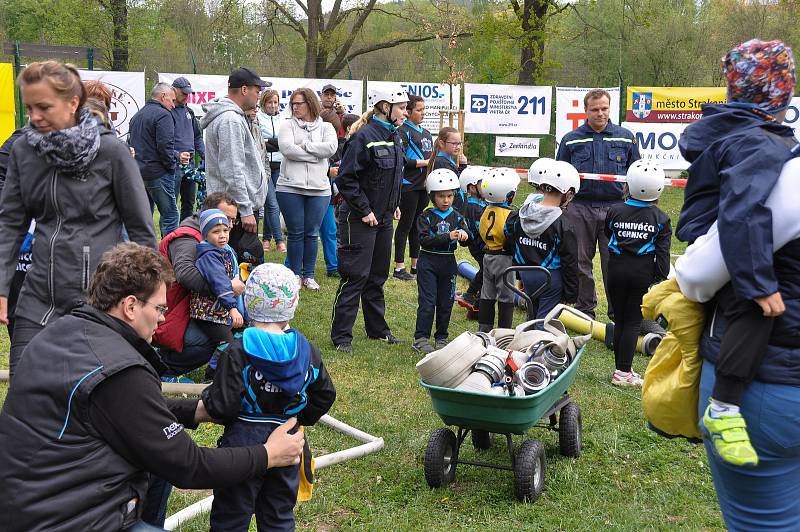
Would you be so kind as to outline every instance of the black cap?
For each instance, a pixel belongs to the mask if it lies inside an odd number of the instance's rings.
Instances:
[[[326,84],[322,89],[322,91],[320,92],[324,93],[328,91],[332,91],[337,94],[338,90],[333,84]]]
[[[188,95],[194,93],[190,83],[188,79],[184,77],[178,77],[173,81],[172,86],[177,89],[181,90],[184,94]]]
[[[255,72],[248,68],[242,67],[231,72],[228,79],[228,88],[239,88],[245,86],[258,86],[262,88],[268,87],[272,85],[271,83],[260,78]]]

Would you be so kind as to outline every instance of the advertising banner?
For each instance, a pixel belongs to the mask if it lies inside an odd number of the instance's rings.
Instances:
[[[465,133],[522,134],[549,134],[550,129],[552,98],[552,87],[485,84],[465,84]]]
[[[111,107],[109,111],[112,123],[120,138],[127,138],[128,128],[131,117],[143,107],[147,100],[145,93],[145,79],[144,72],[130,72],[87,70],[79,70],[82,80],[101,80],[112,92]]]
[[[14,76],[13,65],[6,63],[0,63],[0,145],[12,134],[15,129],[15,105]]]
[[[681,155],[677,145],[681,134],[688,124],[652,123],[622,122],[622,126],[628,129],[634,134],[642,159],[659,165],[665,169],[675,170],[688,168],[689,164]]]
[[[648,87],[628,86],[627,92],[626,122],[654,122],[687,123],[698,120],[701,116],[701,105],[707,103],[726,103],[726,89],[722,87]]]
[[[278,91],[280,98],[280,112],[286,112],[291,94],[298,87],[309,87],[319,95],[323,86],[330,83],[337,87],[337,94],[348,113],[362,115],[363,87],[361,80],[306,79],[302,78],[278,78],[262,76],[263,79],[272,83],[271,89]],[[189,105],[198,117],[205,114],[202,105],[227,94],[227,85],[228,75],[213,75],[166,73],[159,73],[159,82],[171,83],[178,77],[184,77],[188,79],[195,92],[188,97]]]
[[[581,126],[587,118],[584,108],[584,96],[593,88],[578,88],[556,87],[555,91],[556,107],[556,152],[563,136],[567,133]],[[611,88],[603,88],[611,95],[609,119],[614,123],[618,123],[620,114],[620,90],[618,86]]]
[[[536,138],[516,137],[508,137],[498,136],[495,140],[495,156],[510,157],[517,157],[534,158],[539,156],[539,147],[540,139]]]
[[[435,136],[438,135],[440,115],[440,110],[446,110],[451,108],[456,109],[460,109],[460,86],[452,85],[452,92],[450,84],[436,83],[369,81],[367,83],[367,91],[374,89],[391,89],[399,84],[411,95],[421,96],[425,102],[425,117],[421,125]],[[458,128],[458,118],[456,114],[453,127]],[[448,126],[448,120],[446,116],[443,125]]]
[[[793,128],[795,132],[795,136],[800,142],[800,97],[793,97],[792,99],[784,120],[784,124]]]

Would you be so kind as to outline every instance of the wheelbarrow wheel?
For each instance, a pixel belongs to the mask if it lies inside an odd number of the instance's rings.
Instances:
[[[582,420],[580,408],[576,403],[570,402],[560,409],[559,420],[559,444],[560,452],[563,456],[574,457],[580,456],[582,445]]]
[[[476,450],[487,450],[493,447],[494,441],[494,434],[486,431],[480,431],[472,430],[471,433],[472,443]]]
[[[543,492],[545,471],[545,454],[543,444],[537,440],[524,440],[516,454],[514,466],[514,495],[521,502],[535,502]]]
[[[433,432],[428,442],[424,459],[424,468],[425,478],[428,484],[432,488],[437,488],[445,486],[449,484],[455,479],[456,465],[453,461],[456,456],[456,436],[450,429],[444,428],[440,428]]]

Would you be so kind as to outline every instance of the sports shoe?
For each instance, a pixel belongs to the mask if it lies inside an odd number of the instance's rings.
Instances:
[[[163,376],[159,379],[164,383],[172,383],[191,384],[195,384],[194,380],[185,377],[177,376]]]
[[[401,342],[400,340],[391,333],[389,333],[385,336],[379,337],[374,337],[370,336],[369,339],[374,340],[378,340],[386,342],[388,344],[400,344]]]
[[[348,353],[352,353],[353,351],[352,344],[350,343],[342,343],[344,344],[339,344],[335,346],[336,351],[338,351]]]
[[[438,350],[443,348],[447,346],[449,341],[445,338],[440,338],[435,340],[435,349]]]
[[[331,270],[326,272],[326,275],[331,278],[340,278],[341,276],[338,270]]]
[[[320,285],[312,278],[303,278],[302,281],[302,286],[307,289],[316,291],[320,289]]]
[[[408,272],[404,267],[400,269],[395,269],[393,272],[393,277],[405,281],[409,281],[414,280],[414,276]]]
[[[722,460],[734,466],[749,467],[754,467],[758,465],[758,456],[750,441],[745,420],[740,413],[715,417],[711,416],[711,404],[708,405],[702,420],[703,431],[711,442],[715,454]]]
[[[430,344],[428,338],[421,337],[415,339],[412,345],[413,349],[418,352],[422,354],[427,354],[433,352],[434,348]]]
[[[643,382],[641,376],[634,372],[623,372],[616,369],[612,377],[611,384],[617,386],[642,386]]]

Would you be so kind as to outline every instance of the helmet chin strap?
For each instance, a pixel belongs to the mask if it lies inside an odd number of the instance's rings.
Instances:
[[[388,115],[387,117],[389,122],[397,127],[400,127],[403,123],[402,119],[399,124],[397,122],[398,119],[394,118],[392,118],[392,114],[393,108],[395,104],[393,103],[389,103],[389,110]]]

